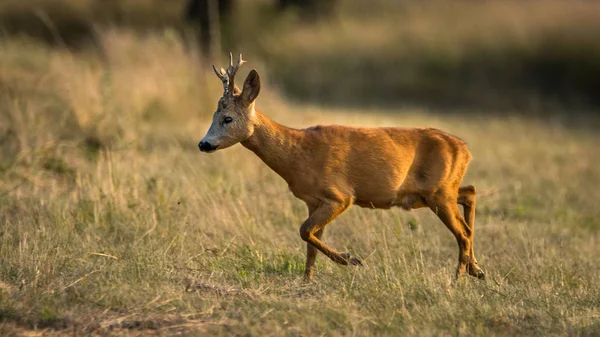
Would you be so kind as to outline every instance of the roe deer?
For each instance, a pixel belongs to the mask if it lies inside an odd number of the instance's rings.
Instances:
[[[429,207],[455,236],[459,247],[458,263],[456,278],[465,272],[484,280],[486,274],[477,266],[473,246],[476,195],[474,186],[459,187],[472,156],[465,143],[458,138],[436,129],[391,127],[365,128],[342,126],[316,126],[305,129],[294,129],[278,124],[256,109],[255,103],[261,87],[259,75],[253,68],[248,75],[241,91],[234,83],[234,76],[244,61],[241,55],[234,66],[231,54],[228,70],[212,68],[223,83],[224,91],[208,131],[198,145],[201,151],[209,153],[240,143],[253,152],[267,165],[287,182],[292,193],[307,204],[309,217],[300,227],[300,236],[307,244],[305,277],[311,280],[318,250],[335,262],[344,265],[361,265],[361,261],[347,253],[341,253],[329,247],[321,241],[325,226],[353,204],[363,207],[386,209],[397,206],[406,210]],[[464,217],[459,213],[458,203],[464,207]]]

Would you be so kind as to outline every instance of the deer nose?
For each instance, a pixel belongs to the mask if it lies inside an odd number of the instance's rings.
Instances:
[[[216,150],[217,146],[215,146],[211,144],[208,142],[201,141],[198,145],[200,151],[204,152],[208,152]]]

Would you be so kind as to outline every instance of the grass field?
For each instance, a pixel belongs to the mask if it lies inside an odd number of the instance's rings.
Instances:
[[[196,142],[204,135],[220,94],[220,84],[207,64],[201,65],[185,51],[177,36],[144,37],[109,30],[101,34],[107,55],[52,49],[21,37],[0,45],[0,329],[2,335],[68,335],[90,333],[94,335],[205,335],[416,335],[600,335],[600,273],[598,267],[600,231],[600,151],[597,121],[573,120],[566,125],[561,118],[548,116],[544,120],[522,117],[519,112],[489,115],[472,111],[447,113],[411,108],[383,110],[333,109],[287,102],[278,95],[278,87],[265,85],[257,107],[279,122],[296,127],[325,124],[424,126],[441,128],[467,140],[474,157],[464,182],[479,189],[475,244],[479,262],[488,275],[487,283],[466,277],[452,286],[457,249],[454,237],[430,211],[380,211],[352,208],[328,227],[324,240],[337,249],[349,251],[363,259],[364,268],[344,268],[319,255],[314,283],[303,281],[305,246],[297,232],[308,211],[292,196],[284,182],[241,145],[209,155],[199,153]],[[245,54],[249,62],[242,75],[254,67],[263,69],[261,61]]]

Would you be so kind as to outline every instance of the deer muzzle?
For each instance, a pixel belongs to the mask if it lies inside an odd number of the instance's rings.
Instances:
[[[198,144],[198,146],[201,152],[207,152],[207,153],[215,151],[218,147],[218,145],[214,145],[208,142],[202,141]]]

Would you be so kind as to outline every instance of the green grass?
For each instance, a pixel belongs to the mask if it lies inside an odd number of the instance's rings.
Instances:
[[[314,282],[303,281],[305,246],[297,232],[307,213],[302,203],[292,196],[284,182],[241,145],[210,155],[200,154],[196,144],[206,131],[220,92],[220,84],[207,64],[200,64],[183,50],[181,41],[170,35],[140,35],[112,30],[102,32],[108,58],[48,48],[26,39],[12,39],[0,45],[0,143],[0,333],[6,335],[39,332],[72,335],[73,330],[100,334],[283,335],[596,335],[600,333],[599,214],[600,138],[592,124],[564,124],[557,120],[520,117],[519,112],[493,117],[472,112],[447,114],[419,109],[329,109],[286,102],[268,82],[261,92],[257,107],[281,123],[297,127],[329,123],[360,125],[428,126],[442,128],[468,141],[474,158],[464,182],[478,187],[475,252],[489,279],[486,283],[466,277],[451,286],[458,248],[450,233],[430,211],[380,211],[352,208],[328,227],[324,240],[334,248],[355,253],[366,265],[362,268],[343,268],[319,255]],[[249,65],[243,74],[260,61],[247,54]]]

